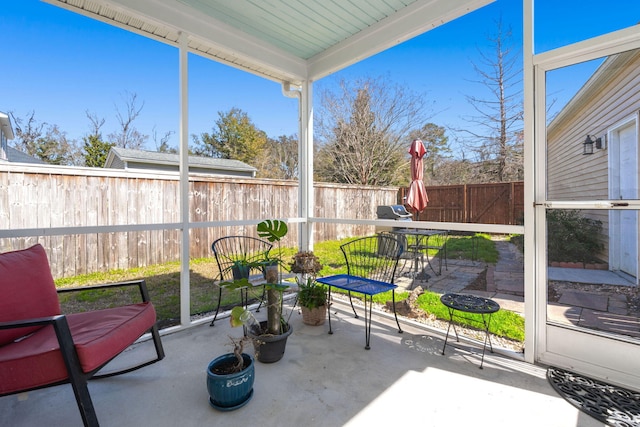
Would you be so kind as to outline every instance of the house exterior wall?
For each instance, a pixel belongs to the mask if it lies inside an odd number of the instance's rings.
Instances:
[[[7,148],[8,145],[6,136],[5,135],[1,128],[0,130],[0,161],[8,161]]]
[[[582,155],[583,143],[587,135],[601,136],[603,140],[612,126],[637,112],[640,108],[640,52],[632,51],[618,55],[598,78],[588,81],[583,88],[558,116],[559,120],[554,120],[547,129],[547,195],[549,200],[609,200],[609,175],[608,140],[603,149],[594,149],[593,155]],[[583,212],[585,216],[602,221],[605,247],[601,257],[605,260],[608,256],[608,240],[609,218],[607,210],[592,210]]]

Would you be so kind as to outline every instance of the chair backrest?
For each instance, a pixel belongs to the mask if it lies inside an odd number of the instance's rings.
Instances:
[[[218,239],[212,243],[212,248],[220,273],[220,280],[233,280],[232,267],[238,262],[245,261],[250,263],[266,259],[272,247],[272,244],[261,239],[247,236],[226,236]],[[258,268],[254,267],[255,270],[262,271]]]
[[[39,243],[27,249],[4,253],[0,254],[0,311],[0,322],[4,322],[59,315],[61,311],[55,285],[52,277],[48,260],[45,250]],[[0,346],[11,342],[36,330],[41,327],[33,327],[4,330],[0,330]]]
[[[341,249],[344,255],[349,275],[358,276],[389,283],[394,283],[395,275],[399,259],[404,249],[397,239],[389,235],[379,235],[360,238],[350,242],[341,245]]]

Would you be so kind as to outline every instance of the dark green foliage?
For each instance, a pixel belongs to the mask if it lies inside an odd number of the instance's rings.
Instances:
[[[193,151],[196,155],[207,156],[216,158],[240,160],[251,165],[262,155],[267,140],[266,133],[257,128],[246,112],[234,107],[227,112],[218,111],[218,118],[211,133],[202,133],[199,140],[195,135]]]
[[[556,210],[548,210],[547,217],[548,261],[571,262],[583,262],[588,263],[597,261],[597,254],[603,250],[604,246],[600,240],[601,236],[602,222],[583,216],[576,210]]]
[[[83,153],[86,167],[97,167],[101,168],[104,167],[109,150],[115,144],[107,142],[101,140],[100,136],[96,135],[91,135],[84,138],[84,145]]]

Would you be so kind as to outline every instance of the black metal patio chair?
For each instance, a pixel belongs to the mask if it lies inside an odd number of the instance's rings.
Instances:
[[[263,305],[265,295],[264,280],[252,281],[252,274],[259,273],[261,278],[263,273],[262,266],[255,263],[267,259],[272,246],[270,242],[253,237],[245,236],[227,236],[215,240],[211,245],[219,270],[219,280],[213,283],[218,287],[218,301],[216,311],[210,326],[214,326],[220,308],[223,290],[230,286],[221,284],[235,279],[248,278],[252,288],[261,288],[260,302],[256,311]],[[234,288],[239,291],[242,305],[247,307],[249,298],[249,287]]]
[[[331,301],[331,288],[335,287],[347,291],[352,309],[355,317],[359,317],[352,300],[352,293],[361,293],[364,297],[364,302],[366,349],[370,349],[371,318],[373,301],[373,295],[388,291],[392,291],[393,310],[399,333],[403,332],[398,320],[395,308],[395,291],[397,287],[394,283],[395,276],[399,259],[404,250],[399,240],[387,234],[365,237],[340,245],[347,265],[347,274],[336,275],[317,279],[317,281],[329,286],[329,301]],[[331,310],[329,310],[329,333],[332,334],[331,323]]]

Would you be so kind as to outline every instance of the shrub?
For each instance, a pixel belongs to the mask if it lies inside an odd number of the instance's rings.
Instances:
[[[601,221],[592,219],[582,215],[576,210],[548,210],[547,218],[548,260],[561,262],[563,261],[588,263],[597,261],[597,254],[603,250],[604,246],[600,240],[602,225]]]

